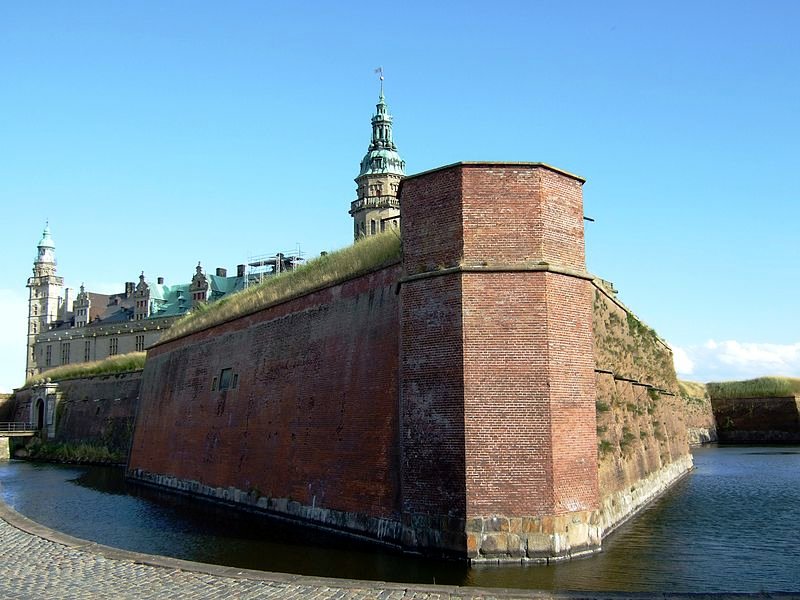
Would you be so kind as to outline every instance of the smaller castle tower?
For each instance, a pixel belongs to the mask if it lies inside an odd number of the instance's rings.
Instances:
[[[37,335],[48,330],[49,326],[58,319],[63,297],[63,278],[57,276],[56,270],[55,246],[50,231],[48,223],[38,244],[38,250],[33,269],[33,276],[28,279],[27,286],[29,290],[29,311],[28,320],[26,374],[28,377],[38,374],[40,370],[35,353],[35,342]]]
[[[205,303],[207,299],[209,287],[208,280],[203,271],[200,262],[198,262],[195,275],[193,277],[190,285],[191,303],[191,307],[194,308],[199,304]]]
[[[384,231],[388,227],[398,228],[400,224],[400,207],[397,195],[400,179],[405,175],[405,162],[398,153],[392,135],[392,119],[383,92],[383,76],[381,71],[381,88],[376,113],[372,118],[372,138],[367,152],[361,162],[359,176],[354,180],[357,184],[357,199],[353,201],[349,212],[354,221],[354,236],[355,240]]]
[[[81,284],[79,293],[77,295],[73,305],[74,309],[74,327],[84,327],[89,323],[91,306],[91,299],[83,284]]]
[[[134,311],[134,320],[138,321],[148,318],[150,315],[150,286],[146,283],[144,273],[142,272],[139,278],[139,282],[136,286],[133,295],[135,300]]]

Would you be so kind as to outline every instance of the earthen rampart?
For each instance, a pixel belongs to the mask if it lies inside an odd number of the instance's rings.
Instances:
[[[597,279],[594,288],[593,309],[595,344],[597,402],[596,407],[596,425],[598,449],[598,473],[603,505],[602,518],[604,532],[613,529],[684,474],[692,467],[686,415],[695,408],[691,400],[681,396],[674,368],[672,352],[653,330],[643,323],[617,299],[612,289]]]

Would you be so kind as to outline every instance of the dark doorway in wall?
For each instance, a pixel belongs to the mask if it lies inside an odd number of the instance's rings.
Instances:
[[[35,429],[39,430],[43,429],[44,425],[45,405],[43,399],[39,398],[36,403],[36,416]]]

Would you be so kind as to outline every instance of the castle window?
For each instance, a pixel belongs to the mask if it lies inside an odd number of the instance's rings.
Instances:
[[[84,344],[84,361],[87,362],[91,360],[91,341],[87,340]]]
[[[33,308],[33,315],[36,316],[38,315],[38,307],[39,306],[35,305],[31,308]]]
[[[113,337],[109,339],[109,355],[116,355],[118,352],[118,338],[114,337]]]
[[[371,230],[371,235],[375,235],[376,233],[376,222],[375,220],[371,220],[370,228]]]
[[[70,360],[70,343],[63,343],[61,349],[61,364],[69,364]]]
[[[231,368],[227,368],[222,370],[220,374],[219,390],[222,391],[229,389],[231,385],[233,378],[233,372]]]
[[[46,354],[45,365],[47,366],[51,366],[52,356],[52,346],[47,344],[46,349]]]
[[[137,335],[135,341],[135,347],[136,351],[144,351],[144,346],[145,344],[144,339],[144,335]]]

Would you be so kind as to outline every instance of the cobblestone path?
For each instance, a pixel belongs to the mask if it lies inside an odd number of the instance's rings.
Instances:
[[[691,598],[695,600],[712,597],[703,595],[634,594],[566,594],[531,591],[409,585],[378,582],[315,578],[279,573],[260,572],[198,563],[113,549],[56,532],[27,519],[0,502],[0,599],[85,599],[89,598],[128,599],[303,599],[458,600],[537,598],[546,599],[608,598],[630,600],[636,598]],[[761,598],[796,598],[796,595],[757,595]]]

